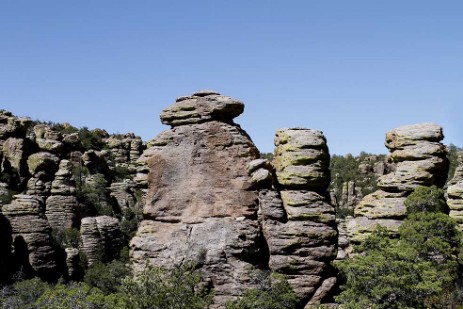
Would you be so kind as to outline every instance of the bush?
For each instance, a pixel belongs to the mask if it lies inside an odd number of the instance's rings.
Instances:
[[[58,284],[51,289],[48,289],[36,302],[33,308],[42,309],[63,309],[68,308],[91,309],[104,309],[123,308],[118,305],[117,297],[113,295],[106,296],[102,291],[97,288],[92,287],[85,283],[79,282],[81,283],[71,283],[67,285],[62,284]]]
[[[32,309],[36,308],[34,304],[48,288],[48,284],[42,281],[38,278],[32,278],[34,279],[24,280],[17,282],[11,287],[4,287],[2,293],[3,294],[0,300],[0,304],[2,305],[2,308],[17,309]]]
[[[90,266],[86,272],[84,278],[84,282],[88,284],[89,286],[99,288],[104,294],[108,295],[112,293],[116,293],[123,279],[130,274],[130,270],[126,264],[120,261],[113,261],[107,264],[97,261]]]
[[[67,229],[61,228],[56,228],[52,230],[52,236],[56,243],[62,248],[66,248],[70,247],[77,248],[79,247],[80,239],[80,231],[76,228],[71,228]]]
[[[264,271],[258,271],[255,276],[255,281],[260,287],[246,290],[244,296],[239,299],[232,302],[229,302],[225,304],[226,309],[287,309],[296,308],[298,304],[298,299],[295,293],[283,275]]]
[[[454,308],[449,304],[453,301],[451,296],[458,283],[459,277],[458,273],[459,265],[457,255],[461,248],[460,234],[454,221],[447,215],[441,212],[445,208],[442,204],[443,190],[432,188],[418,188],[406,199],[408,217],[400,227],[398,239],[391,239],[386,229],[380,227],[357,248],[359,254],[352,258],[337,263],[337,267],[347,282],[341,287],[342,291],[335,300],[343,304],[344,308]]]
[[[187,263],[171,270],[167,270],[160,268],[147,266],[145,270],[135,279],[129,278],[125,278],[122,282],[119,297],[127,309],[149,309],[153,308],[190,309],[200,309],[209,308],[212,302],[213,293],[205,288],[200,288],[201,277],[195,269],[195,265],[191,263]]]

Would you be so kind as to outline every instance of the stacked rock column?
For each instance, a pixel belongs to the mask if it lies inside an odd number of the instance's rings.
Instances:
[[[418,186],[430,186],[435,185],[443,188],[447,175],[448,170],[447,149],[440,141],[444,138],[441,126],[427,123],[404,126],[392,130],[386,134],[385,146],[391,151],[390,158],[395,164],[395,171],[378,178],[378,190],[366,196],[357,206],[354,211],[355,218],[349,221],[347,225],[350,241],[355,242],[360,242],[366,237],[379,225],[384,226],[392,232],[396,232],[406,216],[406,208],[404,202],[409,194]]]
[[[329,164],[329,154],[324,135],[319,131],[307,129],[294,128],[277,130],[275,141],[275,152],[274,165],[277,183],[275,185],[279,192],[263,191],[260,195],[260,212],[262,219],[263,232],[267,241],[270,255],[269,266],[273,271],[284,274],[293,288],[301,299],[301,303],[311,305],[324,300],[336,282],[336,278],[329,264],[336,256],[337,233],[334,208],[329,202],[327,189],[330,181]]]
[[[447,189],[447,203],[450,209],[449,216],[453,218],[458,224],[461,230],[463,230],[463,161],[460,155],[460,163],[456,170],[453,178],[449,181]]]

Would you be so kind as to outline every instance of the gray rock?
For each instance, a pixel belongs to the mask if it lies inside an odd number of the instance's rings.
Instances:
[[[161,114],[161,120],[163,124],[174,126],[189,124],[201,123],[206,121],[217,120],[228,122],[240,115],[244,109],[244,104],[240,101],[227,96],[223,96],[211,91],[207,91],[205,92],[197,92],[192,96],[179,101],[164,110]]]
[[[27,164],[29,169],[29,173],[32,175],[36,175],[40,172],[44,172],[48,177],[46,178],[53,178],[54,174],[58,169],[60,161],[58,157],[50,153],[46,152],[38,152],[40,153],[35,153],[29,156],[27,160]]]
[[[51,229],[44,215],[43,205],[39,199],[33,196],[27,195],[15,195],[11,204],[5,205],[2,208],[3,214],[11,226],[13,249],[13,257],[20,263],[25,263],[29,265],[22,265],[26,269],[30,266],[36,274],[43,278],[52,279],[57,279],[60,275],[56,261],[56,253],[53,247],[53,242],[51,236]]]
[[[277,179],[279,184],[288,188],[311,190],[324,190],[328,185],[330,180],[329,171],[329,154],[325,138],[321,132],[316,130],[296,128],[290,129],[281,129],[277,131],[275,139],[275,155],[273,164],[275,165]]]
[[[114,257],[118,255],[122,245],[119,221],[115,218],[107,216],[100,216],[98,217],[86,217],[81,220],[81,227],[80,231],[81,235],[81,250],[86,254],[89,265],[90,265],[99,260],[105,260],[105,257]]]

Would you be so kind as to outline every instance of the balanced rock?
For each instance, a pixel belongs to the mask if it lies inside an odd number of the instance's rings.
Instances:
[[[53,178],[54,174],[58,169],[60,160],[57,156],[52,154],[48,152],[40,152],[32,154],[28,157],[27,162],[30,174],[35,175],[40,172],[44,172],[48,177],[46,178]]]
[[[279,187],[279,192],[265,190],[260,192],[259,196],[260,218],[264,235],[267,242],[270,255],[269,267],[274,271],[284,274],[293,288],[299,296],[302,305],[308,304],[312,305],[323,300],[336,283],[335,273],[330,265],[330,261],[334,260],[337,254],[337,234],[334,208],[329,202],[327,189],[329,182],[329,154],[325,138],[321,132],[314,130],[297,128],[277,130],[275,141],[275,156],[274,160],[275,172]]]
[[[200,91],[195,93],[191,96],[178,98],[176,103],[167,108],[161,113],[160,117],[163,124],[174,126],[199,123],[214,120],[229,122],[241,114],[244,109],[244,104],[240,101],[227,96],[223,96],[213,91]]]
[[[453,218],[459,225],[460,229],[463,230],[463,162],[460,157],[460,163],[456,169],[454,176],[448,183],[447,192],[447,203],[450,209],[449,216]]]
[[[439,142],[443,139],[442,128],[438,125],[427,123],[414,125],[403,126],[390,131],[386,135],[386,140],[385,145],[391,152],[391,157],[396,164],[396,170],[379,178],[378,185],[381,189],[388,191],[407,191],[411,192],[418,186],[427,186],[436,185],[442,187],[447,179],[448,161],[446,158],[447,150],[445,146]]]
[[[274,161],[278,183],[284,187],[297,189],[324,190],[328,186],[330,181],[329,172],[329,155],[325,137],[322,132],[310,129],[294,128],[289,129],[281,129],[276,132],[275,143],[276,147]]]
[[[61,133],[53,130],[47,125],[41,124],[34,126],[33,130],[36,138],[35,141],[41,150],[58,154],[62,152],[64,144],[62,142],[63,137]]]
[[[68,160],[61,160],[59,164],[59,168],[54,177],[51,188],[51,194],[56,195],[74,195],[76,190],[76,184],[72,172],[73,168],[73,164]]]
[[[448,169],[447,148],[439,142],[443,139],[442,127],[434,124],[425,123],[405,126],[394,129],[387,133],[385,145],[391,152],[390,157],[395,166],[389,173],[379,177],[378,182],[379,190],[364,197],[354,210],[355,218],[347,222],[347,228],[350,241],[359,242],[369,235],[379,225],[383,226],[392,232],[396,232],[406,216],[406,210],[404,202],[409,194],[418,186],[428,186],[435,185],[440,187],[444,185]]]
[[[162,113],[161,118],[164,123],[174,126],[171,130],[163,132],[149,143],[149,147],[140,158],[138,162],[146,162],[149,166],[149,187],[144,212],[144,218],[131,242],[131,259],[136,273],[144,268],[146,261],[153,265],[171,268],[189,260],[196,261],[199,265],[204,279],[213,286],[215,293],[215,305],[220,307],[228,300],[243,294],[245,289],[253,286],[250,277],[251,271],[259,263],[265,264],[268,259],[264,254],[259,225],[257,221],[257,194],[251,190],[252,184],[247,169],[249,163],[258,157],[258,151],[248,136],[241,128],[229,121],[242,112],[244,105],[240,101],[212,93],[198,93],[181,99]]]

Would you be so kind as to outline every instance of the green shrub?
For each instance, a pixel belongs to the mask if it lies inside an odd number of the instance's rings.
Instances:
[[[342,287],[342,292],[335,299],[342,304],[344,308],[457,308],[450,306],[459,277],[459,266],[457,254],[461,251],[461,236],[454,221],[447,215],[441,212],[446,208],[442,203],[443,191],[434,187],[430,188],[418,188],[406,200],[408,216],[399,229],[398,239],[390,239],[388,230],[380,227],[360,245],[355,249],[360,253],[350,259],[339,262],[336,265],[346,282]]]
[[[212,302],[213,294],[211,291],[200,287],[201,278],[199,274],[195,269],[195,265],[191,263],[187,263],[171,270],[167,270],[160,268],[147,266],[145,270],[134,279],[130,278],[123,279],[119,294],[121,302],[125,305],[127,309],[175,308],[182,309],[200,309],[209,308]]]
[[[80,233],[79,229],[75,228],[66,228],[68,229],[60,228],[56,228],[52,230],[52,236],[56,243],[63,249],[69,247],[77,248],[79,247],[80,239]]]
[[[299,302],[297,296],[283,275],[266,271],[257,271],[254,278],[259,287],[246,290],[244,296],[234,301],[225,303],[226,309],[286,309],[297,308]]]
[[[47,290],[36,302],[33,308],[42,309],[65,309],[69,308],[88,309],[103,309],[124,308],[119,306],[118,305],[117,297],[113,295],[106,296],[102,291],[97,288],[92,287],[85,283],[81,282],[77,283],[73,282],[67,285],[61,284],[56,285],[52,288]]]
[[[108,295],[112,293],[116,293],[123,279],[130,274],[130,270],[127,265],[123,262],[119,261],[113,261],[109,263],[105,264],[99,261],[97,261],[88,268],[85,274],[84,278],[84,282],[88,284],[89,286],[99,288],[104,294]]]

